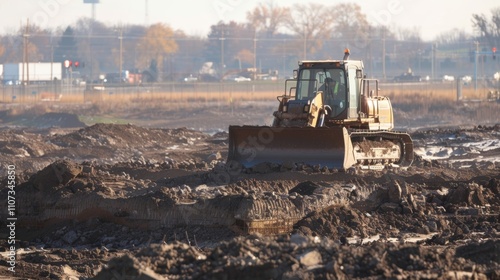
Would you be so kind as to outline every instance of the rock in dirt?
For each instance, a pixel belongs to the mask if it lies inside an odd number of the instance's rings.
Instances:
[[[305,253],[299,256],[298,255],[298,259],[302,265],[307,266],[314,266],[319,264],[322,263],[322,259],[321,255],[317,250],[313,250]]]
[[[43,169],[34,175],[31,179],[35,188],[40,191],[49,191],[56,190],[62,187],[81,173],[83,169],[79,164],[70,161],[62,160],[58,160]]]
[[[319,185],[313,182],[309,181],[298,183],[296,187],[292,188],[289,192],[290,194],[295,192],[301,195],[312,195],[316,189],[320,187]]]
[[[95,280],[125,279],[136,280],[154,280],[165,279],[158,275],[146,267],[144,267],[133,257],[128,255],[124,255],[124,256],[112,259],[108,264],[107,267],[102,270],[92,279]]]
[[[481,243],[476,243],[476,242],[458,247],[456,250],[456,256],[464,258],[473,260],[478,263],[487,264],[493,262],[500,263],[500,240],[489,240]]]
[[[455,189],[451,190],[448,198],[447,203],[454,204],[466,203],[468,205],[476,205],[483,206],[486,202],[483,194],[483,190],[481,186],[475,183],[472,183],[467,185],[462,184]]]
[[[402,189],[400,185],[397,181],[394,181],[389,187],[389,201],[393,203],[398,203],[401,201],[402,193]]]
[[[62,237],[63,240],[69,244],[73,244],[78,238],[78,236],[76,232],[72,230],[68,232]]]

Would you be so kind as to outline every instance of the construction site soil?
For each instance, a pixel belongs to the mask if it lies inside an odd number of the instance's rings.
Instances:
[[[415,162],[408,168],[389,167],[383,170],[340,170],[290,163],[282,165],[261,164],[249,169],[227,161],[227,125],[268,125],[276,102],[264,103],[246,102],[234,106],[206,104],[198,108],[120,108],[103,112],[90,105],[46,105],[43,110],[35,106],[5,106],[1,113],[0,155],[2,180],[0,221],[2,250],[0,264],[0,279],[500,279],[500,103],[449,105],[421,116],[395,109],[396,126],[409,131],[415,144]],[[126,119],[129,124],[80,122],[89,119],[89,113],[92,117]],[[15,188],[11,188],[8,175],[15,169]],[[8,228],[15,216],[15,230]],[[11,246],[15,246],[16,256],[11,256]],[[467,110],[466,117],[456,113]]]

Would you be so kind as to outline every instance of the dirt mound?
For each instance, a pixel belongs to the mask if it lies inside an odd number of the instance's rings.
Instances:
[[[153,272],[148,268],[144,268],[135,258],[129,255],[125,255],[121,257],[114,258],[108,262],[107,267],[102,270],[92,279],[97,280],[120,279],[147,280],[151,280],[162,279],[164,278]]]
[[[30,180],[33,185],[37,190],[45,192],[55,191],[59,188],[64,186],[77,177],[82,171],[83,167],[75,163],[63,160],[59,160],[48,166],[33,176]]]
[[[6,156],[21,158],[34,158],[41,157],[57,149],[57,146],[47,142],[44,136],[40,134],[25,130],[19,130],[3,130],[0,137],[0,156]]]
[[[70,154],[72,159],[79,160],[96,160],[107,163],[114,164],[124,162],[129,162],[133,163],[140,160],[144,166],[148,162],[153,164],[165,162],[169,165],[189,161],[195,165],[191,168],[196,168],[195,161],[200,162],[216,151],[207,151],[202,160],[197,159],[193,160],[192,153],[201,150],[203,147],[215,145],[210,142],[213,138],[207,134],[186,129],[187,128],[171,129],[148,129],[132,125],[102,124],[97,124],[92,126],[62,135],[55,135],[51,137],[49,141],[60,147],[61,151],[51,155],[63,157],[63,153]]]
[[[25,174],[29,175],[40,170],[52,162],[53,160],[50,155],[59,149],[58,146],[51,143],[47,139],[45,135],[39,131],[35,131],[28,129],[3,129],[0,134],[0,161],[6,164],[0,165],[0,173],[6,174],[7,165],[11,165],[16,167],[16,174],[21,175]]]
[[[211,136],[207,134],[182,128],[176,129],[150,129],[129,125],[98,124],[78,130],[56,128],[42,129],[4,129],[0,135],[0,159],[5,162],[16,166],[19,172],[30,174],[37,172],[58,159],[66,159],[81,163],[87,161],[102,164],[121,165],[121,168],[132,170],[140,168],[155,169],[165,168],[172,169],[205,170],[212,168],[219,162],[223,160],[223,156],[220,151],[220,147],[225,147],[223,136]],[[0,166],[0,171],[5,167]],[[129,171],[133,173],[138,171]]]
[[[39,128],[48,128],[52,127],[67,128],[77,128],[84,127],[87,125],[80,121],[78,116],[70,113],[66,113],[50,112],[51,113],[46,113],[40,116],[35,117],[30,123],[32,127],[33,126]]]
[[[347,242],[346,237],[358,236],[366,237],[370,234],[377,234],[367,226],[371,220],[358,211],[345,207],[330,207],[313,213],[295,224],[294,227],[295,231],[308,236],[324,236],[336,240],[341,240],[342,244]]]
[[[206,138],[206,135],[185,129],[164,130],[158,129],[149,129],[135,126],[129,124],[125,125],[113,124],[95,124],[95,125],[64,135],[55,138],[53,142],[61,146],[71,147],[84,146],[96,146],[125,147],[133,147],[137,148],[150,145],[154,147],[160,148],[160,143],[169,143],[176,144],[193,142],[193,140],[201,137]]]
[[[54,127],[61,128],[77,128],[86,127],[85,123],[81,122],[77,114],[69,112],[48,112],[46,111],[57,108],[48,109],[43,106],[35,106],[31,108],[21,108],[19,112],[14,108],[0,112],[0,122],[13,125],[39,129],[54,128]]]

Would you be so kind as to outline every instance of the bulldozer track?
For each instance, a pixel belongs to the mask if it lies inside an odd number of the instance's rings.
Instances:
[[[395,140],[399,144],[401,148],[401,152],[399,160],[395,163],[400,166],[408,166],[412,164],[413,158],[413,143],[408,133],[404,132],[383,130],[381,131],[374,131],[358,129],[350,129],[349,134],[352,142],[355,143],[364,141],[364,138],[368,138],[372,139],[375,138],[379,138],[371,141],[381,142],[387,140],[394,142]],[[373,164],[366,164],[360,166],[368,167],[380,164],[377,158],[373,158]]]

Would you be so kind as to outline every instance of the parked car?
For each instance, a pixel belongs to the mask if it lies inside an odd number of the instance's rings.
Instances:
[[[418,82],[422,81],[421,76],[415,75],[412,74],[414,73],[408,72],[395,77],[394,78],[394,82]]]
[[[194,75],[190,75],[190,76],[184,78],[183,81],[186,82],[194,82],[198,81],[198,78],[193,76]]]
[[[20,85],[21,83],[20,81],[16,80],[17,81],[9,80],[8,81],[4,81],[4,85]]]
[[[466,76],[462,77],[462,82],[466,85],[470,84],[472,80],[472,77],[470,76]]]
[[[229,75],[224,78],[225,81],[231,81],[240,82],[251,81],[251,79],[246,77],[235,75]]]
[[[442,79],[444,83],[445,82],[451,82],[455,80],[455,77],[453,76],[448,75],[444,75]]]
[[[500,81],[500,72],[496,72],[493,76],[494,80],[499,81]]]

